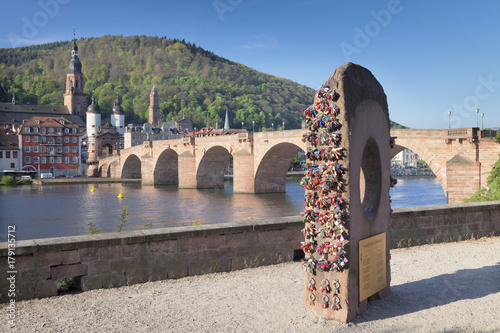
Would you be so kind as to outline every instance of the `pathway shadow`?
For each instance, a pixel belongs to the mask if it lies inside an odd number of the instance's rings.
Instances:
[[[355,319],[353,323],[359,323],[396,317],[452,303],[457,301],[469,299],[475,299],[500,292],[500,262],[495,265],[487,266],[475,269],[463,269],[451,274],[444,274],[430,278],[394,286],[391,286],[391,294],[387,297],[381,300],[373,301],[368,303],[367,310]],[[466,260],[473,260],[472,256]]]

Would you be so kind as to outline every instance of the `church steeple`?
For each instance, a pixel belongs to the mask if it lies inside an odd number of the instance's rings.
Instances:
[[[68,71],[66,77],[66,90],[64,94],[64,104],[68,109],[71,114],[78,114],[84,121],[86,116],[87,102],[87,97],[83,90],[84,86],[82,69],[82,65],[78,57],[78,48],[75,36],[75,31],[73,31],[73,43],[71,51],[71,57],[68,66]]]
[[[228,111],[226,106],[226,113],[225,118],[224,129],[230,129],[229,120]]]
[[[71,58],[68,67],[68,73],[71,73],[82,74],[81,69],[82,66],[80,61],[78,57],[78,48],[75,37],[75,31],[74,29],[73,38],[73,46],[71,52]]]

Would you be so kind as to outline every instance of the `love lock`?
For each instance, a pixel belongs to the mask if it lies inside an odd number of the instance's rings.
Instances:
[[[328,279],[324,278],[321,282],[321,292],[325,293],[329,293],[331,290],[330,284]]]
[[[328,308],[329,304],[329,297],[327,295],[323,295],[322,300],[323,301],[322,308],[324,309]]]
[[[309,295],[309,297],[310,305],[313,306],[314,304],[314,300],[315,302],[316,297],[312,291]]]
[[[340,303],[340,298],[338,296],[334,296],[333,301],[332,309],[337,310],[339,310],[341,308]]]
[[[316,290],[315,283],[315,281],[313,277],[311,277],[308,282],[308,289],[309,291],[313,291]]]

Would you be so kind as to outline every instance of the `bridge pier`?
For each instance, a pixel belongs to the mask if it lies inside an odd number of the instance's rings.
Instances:
[[[254,162],[254,155],[249,153],[246,151],[243,151],[233,154],[233,193],[255,193]]]
[[[178,171],[179,189],[197,189],[196,168],[196,157],[186,151],[178,156]]]

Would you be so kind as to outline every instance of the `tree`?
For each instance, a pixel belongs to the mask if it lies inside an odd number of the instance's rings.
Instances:
[[[474,194],[469,198],[462,200],[465,202],[472,202],[491,201],[500,200],[500,157],[494,165],[488,178],[486,187],[482,187],[478,188]]]

